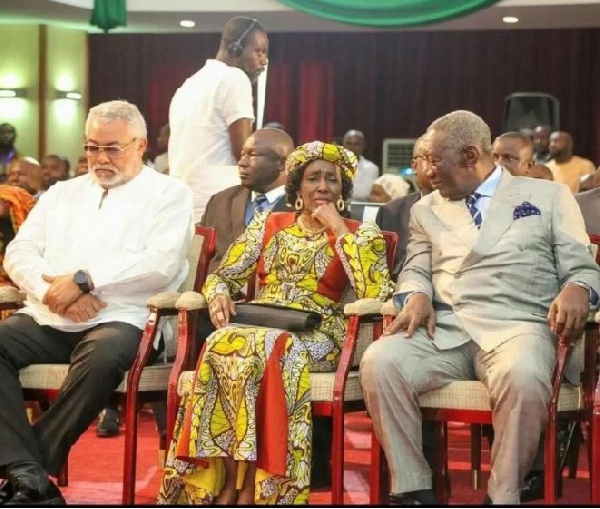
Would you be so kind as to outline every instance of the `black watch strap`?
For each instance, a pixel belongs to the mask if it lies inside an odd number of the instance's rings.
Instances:
[[[83,293],[90,293],[90,287],[88,283],[88,277],[86,272],[82,270],[79,270],[74,273],[73,280],[77,285]]]

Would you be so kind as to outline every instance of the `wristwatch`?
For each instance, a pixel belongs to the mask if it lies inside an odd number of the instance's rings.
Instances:
[[[88,277],[86,272],[82,270],[77,270],[73,277],[73,281],[80,289],[84,293],[90,293],[90,287],[88,283]]]

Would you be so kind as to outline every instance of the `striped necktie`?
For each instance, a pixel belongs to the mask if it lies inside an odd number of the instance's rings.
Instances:
[[[268,207],[269,203],[267,197],[263,194],[261,194],[257,193],[253,201],[254,205],[255,213],[264,212]]]
[[[481,211],[476,207],[476,203],[482,195],[479,193],[475,192],[465,197],[465,202],[467,207],[472,216],[475,226],[479,229],[482,222],[482,218]]]

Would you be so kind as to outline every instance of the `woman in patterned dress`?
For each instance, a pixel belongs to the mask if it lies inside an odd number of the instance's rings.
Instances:
[[[316,141],[296,148],[286,161],[286,196],[297,212],[259,213],[230,247],[217,270],[207,280],[203,290],[209,304],[210,317],[217,330],[208,337],[198,363],[192,392],[180,404],[174,438],[170,447],[158,501],[162,504],[307,504],[310,480],[312,426],[309,371],[333,371],[337,366],[344,338],[345,327],[341,303],[346,288],[350,285],[358,298],[369,297],[384,300],[391,289],[383,235],[374,223],[360,223],[343,219],[340,213],[351,193],[357,161],[354,155],[342,147]],[[312,332],[292,332],[265,327],[230,325],[235,319],[235,305],[230,296],[237,294],[256,270],[259,289],[255,302],[271,303],[321,313],[322,324]]]

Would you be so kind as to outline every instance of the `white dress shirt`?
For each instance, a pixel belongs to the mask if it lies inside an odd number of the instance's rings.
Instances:
[[[121,321],[143,329],[148,316],[146,300],[159,291],[177,290],[185,278],[188,270],[187,256],[192,234],[192,195],[190,189],[178,180],[144,166],[139,174],[127,183],[105,191],[88,175],[57,183],[42,195],[6,251],[4,267],[11,278],[27,295],[24,308],[20,311],[33,317],[38,324],[45,325],[64,331],[82,331],[104,322]],[[84,323],[77,323],[51,312],[42,300],[50,286],[42,278],[42,274],[53,276],[72,274],[78,270],[89,271],[94,287],[93,293],[108,304],[92,319]]]
[[[376,164],[362,156],[360,156],[353,184],[353,190],[352,199],[358,201],[362,200],[364,201],[369,199],[373,183],[379,176],[379,168]]]

